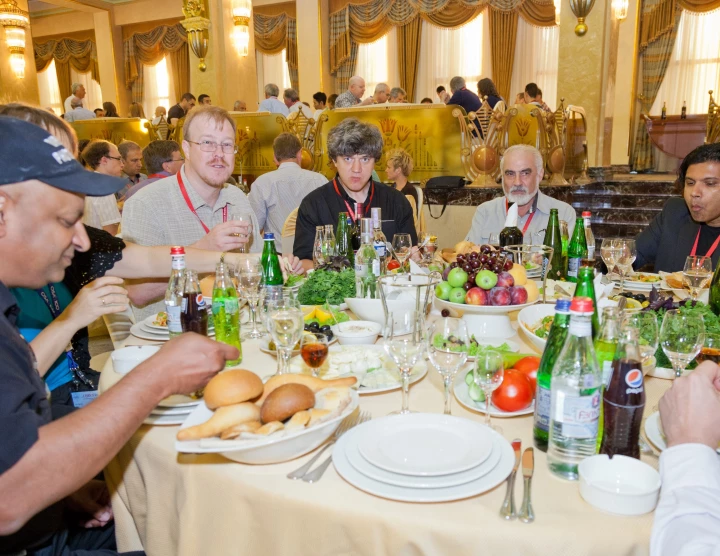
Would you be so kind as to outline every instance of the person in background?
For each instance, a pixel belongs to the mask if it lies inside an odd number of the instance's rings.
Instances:
[[[671,272],[682,271],[687,257],[691,255],[711,257],[714,269],[720,260],[720,250],[718,246],[720,235],[720,143],[701,145],[689,153],[682,162],[678,171],[678,186],[682,188],[683,198],[673,197],[666,202],[662,210],[653,220],[636,238],[637,257],[633,267],[639,268],[652,263],[656,272]]]
[[[63,104],[65,113],[72,111],[71,100],[74,96],[82,101],[86,95],[86,90],[83,84],[77,82],[72,84],[71,89],[71,95],[66,98]]]
[[[125,202],[144,187],[159,180],[175,174],[180,171],[184,160],[179,146],[177,142],[170,140],[157,140],[149,143],[142,151],[142,156],[145,166],[149,174],[146,178],[130,188],[124,196]]]
[[[288,115],[297,112],[302,111],[303,115],[308,119],[313,119],[313,112],[308,106],[300,101],[298,92],[292,88],[284,89],[283,100],[285,105],[288,109]]]
[[[317,121],[320,115],[327,107],[327,96],[322,92],[316,92],[313,96],[313,105],[315,109],[314,115],[314,119]]]
[[[152,121],[152,124],[156,126],[160,123],[162,117],[166,117],[167,112],[164,106],[157,106],[154,113],[154,117]]]
[[[209,95],[205,94],[201,94],[198,98],[198,104],[203,105],[212,105],[211,97]]]
[[[335,102],[337,99],[339,95],[335,94],[331,94],[328,98],[327,105],[330,110],[336,109],[335,108]]]
[[[104,230],[113,236],[117,234],[121,218],[115,195],[105,195],[107,196],[86,197],[85,210],[83,217],[83,223],[96,228]],[[92,171],[108,176],[120,178],[123,172],[122,159],[118,149],[114,144],[104,140],[92,140],[82,152],[82,157]]]
[[[245,101],[240,100],[236,100],[233,106],[233,111],[240,112],[245,112],[247,111],[247,107]]]
[[[338,96],[335,101],[334,108],[346,108],[358,106],[365,106],[373,104],[373,98],[372,96],[362,100],[366,87],[365,80],[359,76],[352,76],[348,82],[348,90]]]
[[[134,118],[139,118],[146,119],[146,117],[142,105],[134,101],[129,107],[129,117]]]
[[[272,113],[280,113],[287,117],[289,113],[288,107],[282,102],[278,100],[279,93],[279,89],[277,85],[273,83],[266,84],[264,89],[265,99],[259,104],[258,111],[259,113],[264,111]]]
[[[76,97],[71,97],[71,110],[65,113],[64,118],[67,122],[73,122],[83,120],[95,119],[96,116],[94,112],[84,108],[82,104],[82,100]]]
[[[80,153],[87,147],[91,140],[89,139],[83,139],[78,141],[77,149],[77,153]],[[78,154],[78,156],[76,157],[83,167],[88,168],[87,164],[82,157]],[[20,115],[10,114],[14,117],[22,118],[24,116]],[[55,134],[51,128],[43,127],[48,131]],[[36,121],[27,120],[38,125],[42,125],[38,123],[34,122]]]
[[[169,124],[176,125],[179,120],[185,117],[190,110],[196,105],[196,99],[194,95],[188,92],[182,95],[180,101],[169,110],[167,118]]]
[[[142,152],[140,146],[135,142],[124,140],[118,146],[118,150],[122,159],[122,165],[123,171],[121,177],[128,180],[127,184],[119,193],[118,199],[122,199],[130,188],[142,181],[147,179],[147,175],[141,172],[143,164]]]
[[[466,239],[476,244],[487,244],[491,233],[499,233],[504,228],[509,203],[518,204],[518,227],[526,237],[534,241],[530,243],[542,243],[543,236],[537,236],[544,232],[549,220],[550,210],[554,208],[558,209],[559,219],[568,222],[569,234],[571,238],[576,217],[575,211],[569,204],[552,198],[540,191],[539,185],[544,175],[544,165],[542,156],[537,149],[529,145],[519,144],[508,148],[501,159],[500,166],[504,196],[487,201],[478,206]]]
[[[111,117],[119,117],[119,115],[117,111],[117,109],[113,103],[108,101],[103,103],[103,109],[105,113],[104,117],[108,118]]]
[[[523,92],[521,92],[516,95],[515,104],[525,104],[525,93]]]
[[[445,88],[445,87],[441,85],[436,88],[436,93],[441,102],[447,105],[451,97],[449,93],[448,94]]]
[[[414,186],[409,183],[409,177],[412,172],[414,164],[412,158],[405,149],[399,148],[388,153],[386,160],[386,175],[388,180],[394,183],[393,187],[404,195],[409,195],[413,197],[417,207],[418,201],[418,196]]]
[[[297,137],[290,133],[280,133],[273,142],[274,160],[279,169],[260,176],[254,181],[248,199],[258,220],[261,231],[274,233],[277,253],[282,253],[282,232],[285,221],[293,210],[297,209],[304,197],[328,181],[324,175],[301,168],[301,144]]]
[[[97,108],[93,110],[96,118],[101,118],[105,116],[105,113],[103,109],[101,108]]]
[[[525,104],[531,104],[539,107],[543,110],[547,112],[553,112],[550,108],[542,99],[542,92],[539,88],[536,83],[528,83],[525,88],[524,94]]]
[[[720,459],[716,451],[720,445],[720,366],[710,361],[705,361],[691,373],[676,379],[660,400],[659,406],[662,429],[667,440],[667,447],[660,455],[659,464],[662,486],[660,497],[655,513],[650,543],[650,556],[703,555],[712,556],[720,553]]]
[[[489,78],[483,78],[477,83],[478,93],[481,100],[486,97],[489,105],[494,109],[497,103],[503,100],[497,91],[493,81]]]
[[[480,108],[481,103],[477,95],[466,88],[466,83],[464,78],[460,76],[454,76],[450,82],[450,89],[452,93],[452,97],[448,100],[447,104],[453,104],[458,105],[464,108],[466,113],[475,112]]]
[[[373,104],[385,104],[387,101],[390,94],[391,89],[387,84],[383,83],[378,83],[375,88],[373,96]]]
[[[388,103],[407,103],[406,99],[407,95],[404,89],[400,87],[395,87],[390,90],[390,93]]]
[[[433,100],[431,98],[427,97],[426,97],[422,99],[420,103],[423,104],[433,104]]]

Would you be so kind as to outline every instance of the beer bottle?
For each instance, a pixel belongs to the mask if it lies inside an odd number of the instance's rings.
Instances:
[[[281,289],[284,282],[280,263],[275,246],[274,233],[265,233],[263,237],[264,241],[263,251],[261,257],[261,264],[263,271],[263,279],[262,283],[267,291]]]
[[[501,248],[512,245],[522,245],[523,241],[523,234],[517,226],[518,216],[518,208],[517,204],[513,204],[508,208],[505,226],[499,235],[499,245]],[[513,260],[513,255],[508,252],[508,256]]]
[[[552,279],[557,280],[565,279],[565,269],[563,263],[563,254],[562,239],[558,213],[558,209],[551,209],[549,220],[543,243],[545,245],[553,248],[552,259],[544,261],[547,271],[547,276]]]
[[[231,279],[227,265],[221,262],[217,264],[212,297],[212,311],[214,320],[216,340],[235,347],[239,350],[240,355],[237,359],[227,362],[225,366],[236,366],[242,362],[242,349],[240,337],[240,315],[238,293]]]
[[[336,233],[336,251],[337,255],[346,257],[350,261],[351,265],[354,265],[354,254],[351,241],[351,231],[348,222],[349,217],[347,212],[340,212],[338,216],[338,223]]]
[[[197,273],[195,270],[186,269],[184,274],[183,287],[183,295],[180,318],[181,316],[181,322],[182,332],[194,332],[207,337],[208,323],[208,309],[206,301],[202,295]]]
[[[176,246],[171,248],[172,269],[165,295],[165,305],[166,309],[168,330],[170,338],[177,336],[182,333],[180,317],[182,302],[182,284],[184,277],[185,265],[185,251],[183,246]]]
[[[577,282],[579,268],[582,259],[587,258],[587,248],[583,220],[581,217],[576,219],[575,225],[572,237],[568,247],[568,259],[567,280],[571,282]]]
[[[574,297],[587,297],[592,299],[594,310],[591,321],[592,325],[592,334],[595,339],[599,333],[600,329],[597,305],[594,287],[594,261],[586,259],[582,261],[578,274],[578,279]]]

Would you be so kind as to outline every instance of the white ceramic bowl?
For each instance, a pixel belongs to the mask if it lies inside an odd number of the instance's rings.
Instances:
[[[489,315],[500,315],[507,314],[511,312],[521,310],[526,307],[534,305],[537,301],[519,305],[498,306],[486,305],[474,305],[455,303],[435,297],[435,305],[440,310],[446,308],[451,311],[451,314],[455,313]]]
[[[176,451],[183,453],[218,453],[233,461],[250,464],[269,464],[282,462],[294,459],[313,450],[325,442],[335,431],[344,419],[356,409],[359,403],[359,395],[356,390],[350,389],[351,402],[340,415],[326,422],[308,429],[292,433],[285,436],[271,436],[266,439],[236,441],[232,440],[221,441],[217,438],[198,441],[176,441]],[[193,411],[184,422],[181,428],[185,428],[202,423],[208,420],[212,414],[203,401]]]
[[[333,333],[341,345],[374,344],[383,326],[373,321],[349,321],[333,325],[331,328]]]
[[[111,353],[111,357],[114,369],[118,374],[126,374],[138,365],[159,351],[160,346],[128,346],[115,351]]]
[[[532,345],[541,352],[544,350],[547,340],[537,336],[531,331],[531,327],[533,327],[542,320],[545,316],[554,316],[555,312],[555,304],[539,304],[522,309],[518,315],[518,323],[523,332]]]
[[[650,466],[636,459],[617,455],[610,459],[607,455],[597,455],[585,459],[578,465],[580,495],[589,503],[600,510],[617,515],[640,515],[652,512],[657,503],[661,485],[660,474]]]
[[[345,298],[348,308],[357,316],[359,320],[370,321],[378,324],[384,327],[385,321],[385,316],[381,299],[375,299],[351,298]],[[416,304],[415,300],[406,300],[387,300],[388,311],[396,313],[411,311],[416,309]],[[396,320],[397,324],[399,324],[399,320]]]

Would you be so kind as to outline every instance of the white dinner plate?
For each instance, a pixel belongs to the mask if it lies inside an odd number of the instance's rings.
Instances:
[[[141,322],[143,329],[151,333],[168,335],[168,326],[159,326],[152,323],[157,319],[157,314],[148,317]],[[214,326],[209,325],[209,330],[214,330]]]
[[[166,334],[151,333],[147,331],[142,328],[142,323],[136,323],[131,326],[130,333],[137,338],[144,339],[152,341],[161,342],[168,341],[170,337]]]
[[[456,375],[453,387],[453,391],[458,402],[464,407],[469,410],[485,414],[485,402],[475,402],[469,395],[468,387],[465,381],[466,372],[462,371]],[[535,400],[531,404],[528,408],[514,412],[508,412],[500,409],[493,405],[491,400],[489,411],[491,417],[496,417],[505,418],[526,415],[534,413]]]
[[[490,490],[503,482],[512,470],[515,458],[511,445],[500,435],[494,431],[489,431],[493,439],[494,450],[500,450],[500,461],[490,472],[473,481],[452,487],[427,489],[403,487],[395,485],[390,485],[373,479],[359,472],[351,465],[346,456],[348,444],[356,440],[355,436],[362,425],[359,425],[341,436],[333,449],[333,463],[339,475],[350,484],[361,490],[380,497],[400,501],[422,503],[430,503],[452,501],[472,497]]]
[[[661,451],[667,448],[667,444],[665,439],[660,430],[660,412],[656,412],[647,417],[644,424],[645,435],[652,445]],[[716,449],[720,454],[720,446]]]
[[[397,474],[419,476],[437,476],[463,472],[481,464],[490,456],[493,446],[489,428],[470,420],[442,414],[420,413],[413,413],[406,415],[393,415],[371,421],[365,424],[359,429],[357,441],[358,449],[363,458],[375,466]]]
[[[167,426],[174,425],[180,425],[184,422],[187,417],[187,414],[179,415],[160,415],[150,414],[143,422],[144,424],[149,425],[163,425]]]
[[[151,411],[151,415],[165,416],[168,415],[188,415],[193,409],[195,405],[190,406],[166,407],[158,406]]]
[[[188,408],[191,410],[195,407],[200,404],[201,399],[194,399],[189,396],[176,394],[163,399],[158,404],[158,408],[180,408],[178,407]]]
[[[468,483],[476,480],[490,472],[496,466],[500,459],[502,451],[499,445],[496,445],[495,440],[491,439],[493,447],[489,457],[481,464],[475,467],[459,473],[437,476],[420,476],[404,475],[390,472],[375,466],[362,457],[355,442],[347,443],[345,455],[352,466],[358,471],[369,478],[387,484],[410,488],[446,488]]]

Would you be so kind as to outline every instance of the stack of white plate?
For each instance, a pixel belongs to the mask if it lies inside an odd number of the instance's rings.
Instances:
[[[394,415],[370,421],[353,428],[341,436],[333,449],[333,462],[338,473],[348,482],[357,488],[380,497],[407,502],[439,502],[457,500],[477,495],[492,489],[508,477],[514,463],[514,453],[510,444],[500,435],[484,425],[462,418],[437,414],[414,413],[406,415]]]
[[[542,275],[542,266],[537,264],[532,267],[533,268],[527,269],[526,270],[526,275],[528,279],[540,279]]]
[[[144,423],[150,425],[179,425],[183,423],[188,416],[200,403],[201,399],[194,399],[188,396],[182,395],[173,395],[162,400],[157,407],[152,410],[150,415],[145,419]]]
[[[154,341],[169,341],[169,334],[167,326],[161,326],[153,323],[157,320],[158,315],[152,315],[140,322],[133,325],[130,330],[131,334],[139,338]],[[208,336],[214,336],[214,328],[210,327],[208,331]]]

